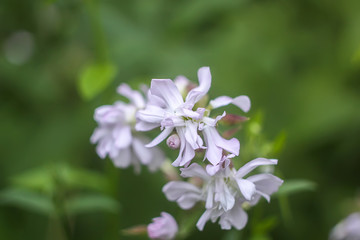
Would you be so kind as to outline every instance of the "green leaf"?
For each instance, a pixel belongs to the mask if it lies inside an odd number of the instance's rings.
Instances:
[[[279,191],[275,194],[280,195],[288,195],[299,192],[306,191],[314,191],[316,188],[316,183],[312,182],[313,181],[298,179],[300,180],[286,180],[283,185],[279,188]]]
[[[103,211],[113,213],[117,213],[119,210],[120,206],[118,202],[112,198],[109,197],[104,195],[96,194],[83,194],[71,198],[71,199],[66,200],[65,205],[66,210],[68,214],[74,215],[79,214],[92,212],[97,211]]]
[[[285,131],[282,131],[276,138],[272,144],[273,144],[272,149],[272,155],[275,155],[280,153],[284,147],[286,140],[286,138],[287,136]]]
[[[232,229],[234,230],[231,230],[227,232],[226,232],[222,238],[222,240],[238,240],[242,239],[241,235],[243,234],[239,231]]]
[[[32,169],[25,172],[17,175],[12,178],[12,183],[19,187],[28,189],[32,191],[33,190],[40,191],[44,192],[50,196],[56,189],[53,177],[51,173],[48,168],[40,167],[41,168]]]
[[[251,236],[250,240],[270,240],[273,239],[268,236],[263,234],[257,234],[253,236]]]
[[[104,63],[102,64],[93,64],[86,66],[83,70],[80,75],[79,82],[79,90],[81,94],[84,99],[89,100],[94,97],[106,88],[112,81],[116,74],[116,68],[113,64],[109,63]]]
[[[27,210],[37,213],[43,214],[48,216],[55,213],[55,209],[53,204],[51,200],[48,196],[35,192],[29,191],[29,190],[13,188],[9,188],[0,192],[0,204],[12,205]]]
[[[27,171],[16,176],[12,178],[12,183],[23,188],[40,191],[44,192],[50,196],[58,189],[59,185],[64,185],[68,190],[79,189],[90,189],[105,192],[109,189],[109,183],[106,177],[103,175],[93,171],[82,169],[78,169],[70,166],[65,163],[60,162],[53,165],[46,166],[42,166],[38,168]]]
[[[266,219],[260,221],[256,223],[253,230],[255,234],[253,235],[260,236],[266,236],[266,234],[270,232],[277,224],[278,223],[277,218],[276,216],[270,216],[272,217],[264,218]]]
[[[109,183],[106,177],[103,175],[93,171],[71,167],[65,164],[62,164],[57,167],[57,176],[61,182],[65,184],[69,189],[90,189],[105,192],[110,188]]]

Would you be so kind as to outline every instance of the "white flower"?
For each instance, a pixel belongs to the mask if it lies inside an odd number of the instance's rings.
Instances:
[[[127,84],[121,84],[118,89],[118,93],[126,97],[130,100],[129,104],[118,101],[111,105],[101,106],[95,110],[94,118],[98,124],[98,125],[91,137],[91,142],[98,144],[96,149],[98,154],[101,158],[105,158],[108,155],[116,167],[125,168],[133,164],[136,172],[139,172],[141,164],[147,165],[151,171],[153,171],[159,168],[164,159],[162,152],[157,148],[149,149],[144,146],[148,139],[142,136],[134,134],[133,128],[135,124],[135,115],[138,110],[144,108],[145,104],[145,99],[139,92],[132,90]]]
[[[357,213],[353,213],[334,227],[330,234],[329,240],[359,240],[360,238],[360,212],[355,212]]]
[[[202,230],[208,220],[216,221],[220,217],[219,223],[222,229],[230,229],[232,225],[237,229],[242,229],[245,225],[247,221],[247,215],[241,206],[244,202],[249,202],[251,206],[256,204],[262,195],[268,201],[270,201],[270,195],[278,190],[283,181],[272,174],[263,173],[244,178],[249,173],[257,167],[263,165],[276,165],[278,160],[272,159],[258,158],[247,163],[237,171],[230,167],[231,163],[230,159],[233,155],[223,157],[220,163],[216,166],[208,165],[206,170],[195,162],[188,167],[181,169],[181,176],[186,177],[198,177],[204,180],[202,189],[187,182],[175,181],[170,182],[163,187],[163,191],[168,199],[168,200],[177,202],[181,208],[188,209],[194,206],[197,201],[204,201],[206,210],[197,223],[198,230]]]
[[[178,231],[178,227],[176,222],[174,218],[169,214],[165,212],[161,212],[161,217],[158,217],[153,219],[153,223],[149,224],[147,228],[148,230],[148,234],[151,239],[156,239],[167,240],[174,239],[175,236]]]
[[[211,113],[204,108],[193,109],[195,105],[206,95],[211,85],[211,75],[209,67],[201,67],[198,71],[199,86],[190,90],[184,100],[182,96],[185,88],[189,85],[188,80],[184,77],[178,77],[176,83],[168,79],[152,79],[151,86],[148,95],[149,100],[145,109],[138,112],[137,119],[136,130],[141,131],[148,131],[157,127],[161,127],[162,131],[147,147],[152,147],[157,145],[170,135],[175,130],[180,138],[180,148],[178,158],[173,162],[173,166],[185,166],[194,158],[196,149],[206,149],[207,152],[205,156],[214,166],[221,160],[223,149],[235,155],[239,155],[240,144],[238,140],[234,138],[229,140],[222,138],[216,130],[216,124],[225,114],[214,119],[207,116]],[[240,96],[234,99],[224,96],[222,96],[210,102],[210,108],[215,108],[227,105],[232,103],[244,110],[248,111],[250,107],[250,100],[245,96]],[[198,131],[203,131],[206,146],[204,146],[203,141]]]

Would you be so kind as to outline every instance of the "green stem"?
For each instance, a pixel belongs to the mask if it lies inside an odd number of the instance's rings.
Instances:
[[[285,223],[285,225],[289,225],[290,224],[292,219],[292,215],[290,205],[287,196],[279,196],[279,201],[281,213]]]

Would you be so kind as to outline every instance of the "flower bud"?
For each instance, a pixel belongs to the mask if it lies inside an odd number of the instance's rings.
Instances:
[[[180,139],[178,135],[176,134],[171,135],[169,138],[168,138],[166,142],[169,147],[169,148],[174,149],[178,149],[180,146]]]
[[[245,122],[246,121],[250,119],[246,117],[233,114],[227,114],[226,116],[222,118],[220,122],[221,122],[228,125],[234,125]]]
[[[158,217],[153,219],[153,223],[149,224],[147,228],[149,237],[152,239],[158,239],[167,240],[174,239],[175,236],[178,230],[178,226],[174,218],[169,214],[165,212],[161,212],[161,217]]]
[[[145,225],[138,225],[136,226],[135,226],[122,230],[122,232],[124,235],[133,236],[138,236],[143,235],[147,233],[147,226]]]

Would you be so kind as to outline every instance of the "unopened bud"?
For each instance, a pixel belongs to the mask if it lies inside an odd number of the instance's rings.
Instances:
[[[245,201],[242,205],[242,208],[245,210],[249,210],[251,208],[251,204],[250,203],[246,201],[246,203]]]
[[[233,114],[228,114],[220,120],[221,122],[226,124],[229,125],[233,125],[241,123],[246,121],[250,119],[246,117]]]
[[[180,139],[178,135],[176,134],[171,135],[169,138],[168,138],[166,142],[169,147],[169,148],[174,149],[178,149],[180,146]]]
[[[143,235],[147,233],[147,226],[145,225],[138,225],[136,226],[135,226],[125,229],[122,230],[122,232],[124,235],[135,236]]]

